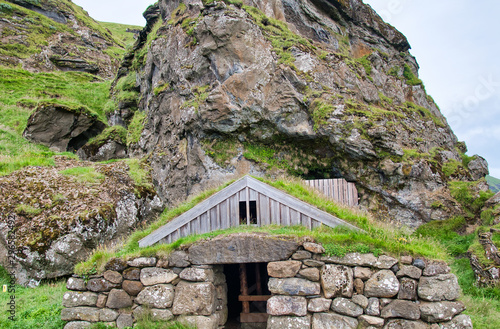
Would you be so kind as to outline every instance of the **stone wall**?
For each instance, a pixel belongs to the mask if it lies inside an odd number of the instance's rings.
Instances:
[[[444,263],[402,256],[400,260],[384,255],[376,257],[372,254],[349,254],[344,257],[332,257],[324,255],[324,248],[316,243],[304,242],[292,253],[278,260],[268,262],[267,269],[269,276],[268,287],[272,294],[267,303],[268,322],[266,327],[272,329],[293,328],[304,329],[343,328],[347,329],[366,328],[407,329],[472,329],[472,324],[468,316],[460,313],[466,308],[458,299],[460,295],[460,289],[456,277]],[[103,322],[122,328],[133,325],[134,319],[146,312],[150,312],[152,318],[160,320],[175,320],[204,329],[220,328],[227,321],[227,286],[222,264],[195,265],[194,246],[192,258],[189,250],[173,252],[168,259],[146,258],[142,257],[127,261],[115,259],[106,264],[106,272],[99,276],[93,276],[86,283],[82,277],[70,277],[67,282],[68,291],[63,298],[62,320],[69,321],[65,329],[90,327],[92,322]]]

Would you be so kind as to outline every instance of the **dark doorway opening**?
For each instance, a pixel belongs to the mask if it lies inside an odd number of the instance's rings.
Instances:
[[[227,296],[228,318],[225,328],[235,329],[240,327],[239,317],[242,310],[242,304],[237,300],[240,293],[239,264],[229,264],[224,266],[224,273],[226,278],[227,288]]]
[[[224,273],[226,277],[227,289],[228,320],[225,326],[226,329],[266,328],[267,317],[266,308],[267,300],[271,295],[268,289],[268,283],[269,277],[267,271],[267,263],[249,263],[247,264],[232,264],[224,265]]]
[[[239,204],[239,210],[240,224],[243,225],[247,225],[247,206],[246,201],[240,201]],[[250,218],[249,223],[252,224],[257,224],[257,206],[256,201],[249,201],[249,214]]]

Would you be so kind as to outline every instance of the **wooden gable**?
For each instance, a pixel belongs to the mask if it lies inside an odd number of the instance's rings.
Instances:
[[[357,230],[358,228],[338,218],[271,186],[249,176],[245,176],[213,195],[150,234],[139,241],[139,247],[145,247],[157,243],[171,243],[182,237],[194,234],[200,234],[221,229],[225,229],[242,225],[252,225],[261,226],[273,224],[285,226],[296,225],[302,225],[310,229],[317,227],[323,224],[332,227],[342,225]]]

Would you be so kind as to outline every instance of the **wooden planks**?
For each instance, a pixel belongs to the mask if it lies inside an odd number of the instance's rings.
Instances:
[[[351,206],[358,206],[358,195],[357,190],[354,183],[348,182],[344,179],[321,179],[319,180],[306,180],[305,183],[309,186],[323,194],[327,197],[340,203],[345,204]]]
[[[343,225],[353,229],[357,228],[332,215],[318,209],[279,190],[249,176],[246,176],[239,180],[190,209],[141,240],[139,242],[140,247],[151,245],[160,241],[164,243],[171,243],[179,238],[194,234],[206,233],[211,231],[244,225],[248,225],[250,207],[248,202],[256,201],[257,226],[274,224],[286,226],[293,225],[303,225],[310,229],[317,227],[323,224],[332,227]],[[321,180],[305,181],[308,185],[316,189],[320,189],[328,196],[338,196],[343,201],[357,204],[358,194],[354,184],[342,180]],[[240,202],[246,205],[246,223],[240,223]]]

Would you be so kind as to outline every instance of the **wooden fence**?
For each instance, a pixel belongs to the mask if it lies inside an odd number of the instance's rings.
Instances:
[[[348,182],[344,179],[319,179],[317,180],[306,180],[305,183],[309,186],[313,188],[323,194],[327,197],[340,203],[351,206],[358,206],[358,193],[355,184]]]

